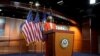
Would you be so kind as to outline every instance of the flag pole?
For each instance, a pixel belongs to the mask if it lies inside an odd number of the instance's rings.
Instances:
[[[42,34],[44,30],[44,22],[45,24],[44,18],[44,14],[43,17],[41,22],[42,26],[41,24],[42,30]],[[44,5],[43,12],[44,13],[45,13],[45,7]]]
[[[41,41],[41,51],[43,54],[43,41]],[[42,34],[44,38],[43,32],[44,30],[44,24],[45,22],[43,20],[42,25],[43,29]],[[44,14],[45,12],[45,7],[44,5],[43,12]],[[44,16],[43,14],[43,18],[44,20]]]
[[[33,52],[34,54],[36,50],[35,46],[36,48],[35,44],[35,40],[32,44],[32,47],[35,47],[33,48]],[[33,8],[32,4],[33,6],[33,2],[31,1],[29,2],[30,6],[30,10],[34,9]]]
[[[36,51],[37,53],[36,47],[36,43],[38,42],[34,41],[34,43],[35,55],[36,56]],[[36,9],[36,15],[38,11],[38,7],[36,3],[38,2],[35,3]]]
[[[47,12],[45,11],[45,7],[44,5],[43,12],[43,13]],[[43,20],[43,25],[45,23]],[[44,16],[44,15],[43,14],[43,16]],[[44,20],[44,17],[43,18]],[[43,30],[44,30],[44,29],[43,28]]]
[[[37,13],[39,12],[39,7],[40,5],[38,1],[37,0],[35,4],[36,8],[36,15],[37,17]],[[36,41],[35,44],[35,50],[37,46],[36,47],[37,42],[40,42],[41,45],[41,41]],[[37,50],[35,53],[38,52]],[[41,24],[41,22],[38,23]],[[41,26],[40,25],[40,27],[41,27]],[[41,51],[41,50],[40,49],[40,51]]]

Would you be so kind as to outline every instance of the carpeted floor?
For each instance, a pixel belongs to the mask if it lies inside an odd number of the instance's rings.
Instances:
[[[85,53],[74,53],[73,56],[100,56],[100,55],[95,54]]]
[[[22,54],[10,54],[0,55],[1,56],[46,56],[42,53],[22,53],[24,54],[20,53]],[[92,54],[79,53],[73,53],[73,56],[100,56],[100,55]]]

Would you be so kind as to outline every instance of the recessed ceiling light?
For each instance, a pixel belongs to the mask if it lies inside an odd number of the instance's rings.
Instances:
[[[41,6],[40,5],[39,2],[36,2],[35,5],[37,7]]]
[[[89,3],[91,4],[95,4],[96,2],[96,0],[90,0]]]

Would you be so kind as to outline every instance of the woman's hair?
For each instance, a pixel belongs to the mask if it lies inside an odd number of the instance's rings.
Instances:
[[[54,20],[52,16],[48,16],[47,18],[47,22],[54,22]]]

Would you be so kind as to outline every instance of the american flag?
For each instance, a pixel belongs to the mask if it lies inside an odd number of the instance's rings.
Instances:
[[[34,21],[36,32],[35,30],[36,38],[38,41],[42,40],[43,36],[42,37],[41,25],[39,17],[39,13],[37,11],[36,16]]]
[[[33,21],[32,10],[30,10],[27,16],[27,18],[22,26],[22,30],[25,36],[25,38],[28,44],[34,41],[35,41],[35,36],[34,31],[35,29]]]
[[[34,22],[33,19],[32,14],[32,10],[30,10],[27,16],[27,20],[26,18],[25,22],[22,27],[22,30],[25,36],[25,38],[28,44],[32,42],[39,41],[42,39],[42,33],[40,29],[40,22],[38,13],[37,12]]]

